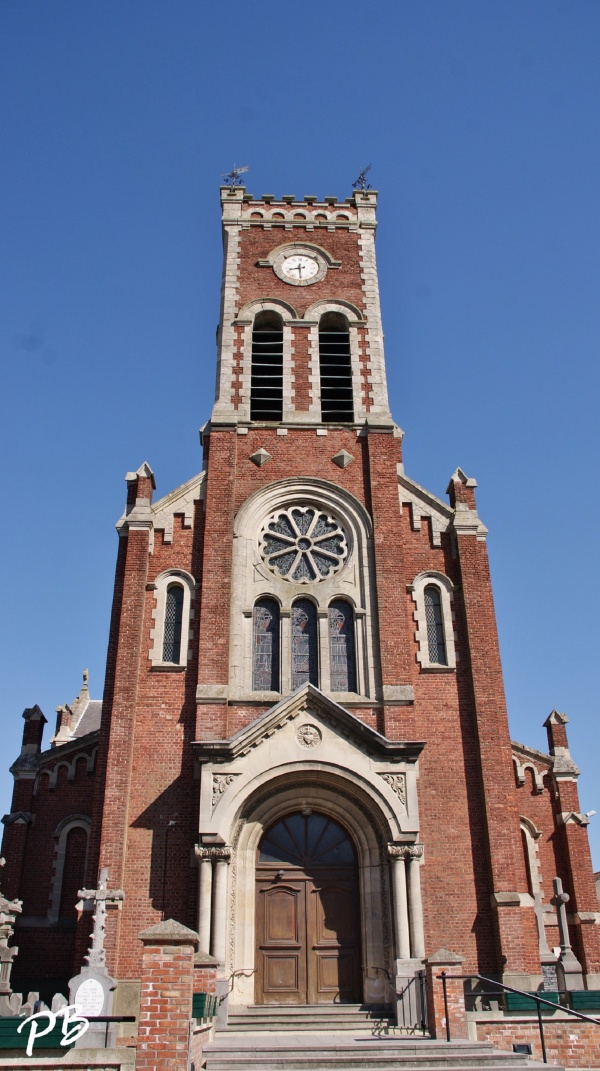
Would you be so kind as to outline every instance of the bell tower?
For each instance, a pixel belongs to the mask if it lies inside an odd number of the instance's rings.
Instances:
[[[361,426],[368,423],[390,423],[375,254],[376,191],[364,190],[340,203],[334,198],[306,197],[298,203],[292,195],[277,201],[269,194],[256,201],[242,186],[221,187],[224,258],[218,353],[217,392],[211,422],[213,426],[259,424],[310,427],[323,424]]]

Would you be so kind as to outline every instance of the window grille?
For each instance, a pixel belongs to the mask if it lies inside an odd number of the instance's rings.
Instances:
[[[318,686],[317,622],[316,606],[308,599],[300,599],[293,604],[291,617],[292,631],[292,660],[291,673],[293,690],[308,682]]]
[[[354,418],[350,342],[350,336],[347,321],[341,314],[327,313],[321,319],[319,329],[319,346],[321,401],[321,418],[323,422],[353,422]]]
[[[357,691],[356,680],[355,646],[354,629],[354,614],[351,606],[344,600],[336,600],[330,604],[328,613],[331,691],[336,692],[353,692]]]
[[[274,599],[265,598],[257,601],[254,607],[253,620],[253,679],[252,686],[255,691],[280,691],[279,674],[279,607]]]
[[[283,324],[280,316],[272,312],[266,312],[258,315],[255,320],[252,336],[251,400],[250,413],[251,420],[266,421],[281,421],[283,414]]]
[[[171,584],[167,589],[166,598],[163,649],[163,662],[179,664],[181,657],[181,645],[184,592],[182,586],[178,584]]]
[[[424,591],[425,614],[426,616],[429,659],[432,664],[447,665],[446,643],[445,642],[440,594],[436,586],[427,586]]]

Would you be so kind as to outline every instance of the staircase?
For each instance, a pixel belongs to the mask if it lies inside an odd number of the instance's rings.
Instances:
[[[547,1067],[520,1055],[494,1050],[490,1044],[460,1040],[449,1043],[428,1038],[395,1034],[393,1022],[385,1009],[358,1005],[307,1006],[254,1006],[230,1009],[227,1029],[216,1033],[214,1041],[205,1047],[206,1071],[410,1071],[463,1071],[511,1071],[518,1068],[535,1070]]]

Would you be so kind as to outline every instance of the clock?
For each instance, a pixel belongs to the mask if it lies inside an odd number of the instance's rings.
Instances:
[[[296,283],[308,282],[314,279],[319,272],[319,264],[317,260],[307,255],[301,254],[293,254],[285,258],[281,265],[281,272],[285,278]]]
[[[328,263],[322,251],[308,244],[300,243],[289,243],[273,251],[268,259],[258,262],[259,266],[270,267],[279,278],[287,284],[298,287],[307,286],[318,282],[325,278],[328,268]]]

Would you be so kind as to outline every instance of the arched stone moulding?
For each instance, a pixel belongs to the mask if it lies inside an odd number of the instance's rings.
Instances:
[[[374,1002],[383,999],[383,974],[374,968],[394,969],[396,943],[390,887],[389,845],[415,845],[418,838],[417,761],[423,744],[395,743],[381,736],[313,686],[306,685],[252,722],[229,741],[205,741],[194,746],[201,767],[199,830],[202,845],[229,845],[228,888],[220,887],[228,902],[220,904],[219,918],[226,919],[226,934],[213,934],[214,945],[226,948],[225,976],[255,967],[255,882],[256,850],[264,830],[286,814],[307,807],[333,817],[347,830],[356,847],[359,871],[365,1001]],[[252,975],[237,977],[231,1002],[244,1004],[255,1000]],[[398,792],[397,775],[406,779],[404,792]],[[213,789],[218,778],[219,792]]]
[[[232,575],[230,682],[229,699],[260,698],[252,689],[252,610],[257,599],[267,596],[274,597],[281,607],[281,695],[291,692],[290,673],[291,660],[290,617],[292,604],[296,598],[309,597],[315,602],[318,614],[321,687],[327,691],[329,683],[328,605],[335,598],[346,598],[355,609],[357,696],[374,700],[379,692],[379,670],[373,637],[374,621],[374,595],[371,585],[372,528],[369,516],[359,500],[342,488],[326,481],[292,478],[267,485],[256,492],[243,504],[235,518]],[[334,516],[344,529],[348,542],[348,555],[342,568],[334,576],[309,584],[297,584],[271,572],[260,559],[259,542],[262,526],[271,514],[296,505],[311,505]],[[270,693],[264,697],[275,701],[279,693]]]

